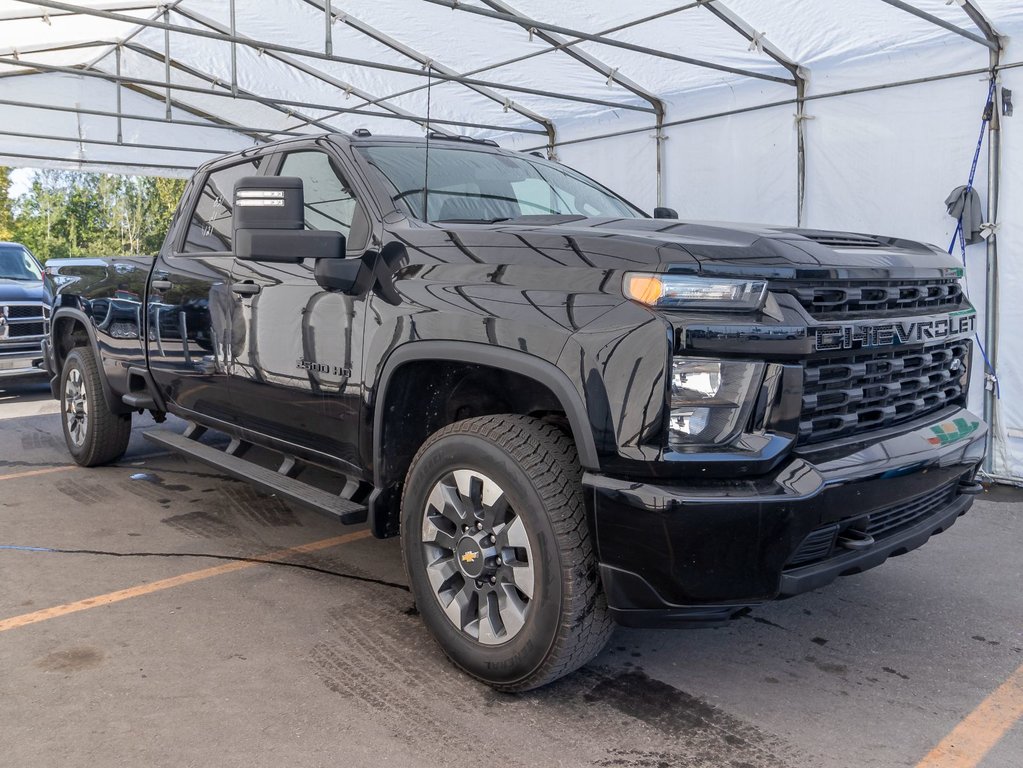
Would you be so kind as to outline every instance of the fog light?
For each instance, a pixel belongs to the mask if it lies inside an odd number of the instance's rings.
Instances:
[[[747,421],[763,376],[764,364],[759,362],[745,362],[683,358],[675,358],[672,372],[668,444],[673,445],[725,445],[741,432]]]

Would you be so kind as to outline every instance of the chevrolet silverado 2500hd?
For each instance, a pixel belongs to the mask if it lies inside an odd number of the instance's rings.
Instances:
[[[450,659],[469,673],[499,689],[524,691],[578,668],[602,648],[614,621],[631,626],[709,625],[725,621],[755,604],[813,589],[919,546],[970,508],[987,427],[965,407],[975,315],[960,287],[960,271],[945,252],[916,242],[874,235],[654,219],[599,184],[555,162],[466,139],[377,137],[361,132],[268,144],[205,164],[189,182],[159,256],[101,261],[58,288],[46,354],[69,450],[83,466],[113,461],[126,449],[133,413],[174,414],[190,422],[185,434],[154,428],[148,438],[348,523],[367,521],[377,537],[400,536],[410,587],[424,621]]]

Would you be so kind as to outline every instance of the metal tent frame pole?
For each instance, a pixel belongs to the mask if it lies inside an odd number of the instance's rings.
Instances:
[[[411,119],[415,117],[412,113],[384,99],[379,99],[348,82],[335,77],[321,70],[289,56],[272,51],[265,51],[264,56],[282,63],[315,79],[342,90],[346,95],[353,95],[366,101],[374,100],[374,104],[393,113]],[[209,18],[189,10],[179,7],[176,12],[180,15],[210,29],[240,38],[246,37]],[[232,73],[236,71],[235,53],[232,53]],[[238,92],[237,82],[233,80],[232,85],[234,94]],[[451,133],[443,128],[437,128],[441,133]],[[336,115],[329,115],[319,119],[327,120]],[[237,43],[231,43],[233,52]],[[303,118],[303,124],[309,124]]]
[[[7,130],[0,130],[0,136],[16,138],[35,139],[45,141],[66,142],[85,145],[110,146],[120,146],[128,148],[183,152],[210,155],[214,156],[230,154],[241,150],[237,148],[231,149],[212,149],[191,147],[178,145],[126,142],[120,139],[112,140],[94,138],[65,136],[13,131]]]
[[[689,65],[741,76],[793,85],[795,81],[785,78],[745,69],[715,63],[644,46],[638,45],[545,22],[533,21],[532,26],[536,29],[560,34],[590,42],[596,43]],[[476,6],[463,4],[458,0],[421,0],[429,3],[502,21],[518,24],[520,20],[506,14]]]
[[[310,124],[314,125],[327,132],[336,132],[340,129],[319,119],[310,117],[294,110],[283,107],[270,98],[260,96],[238,86],[232,94],[230,84],[221,81],[213,75],[186,64],[174,58],[165,59],[172,68],[189,76],[207,83],[213,88],[222,87],[234,98],[250,98],[267,107],[290,117],[294,116],[309,120]],[[156,60],[159,54],[146,46],[135,43],[128,43],[124,47],[138,54]]]
[[[27,10],[22,13],[12,12],[0,13],[0,21],[43,20],[50,18],[75,15],[82,11],[79,7],[64,9],[53,9],[57,12],[44,11],[42,14],[35,10]],[[122,3],[104,3],[104,9],[109,11],[124,12],[149,10],[158,15],[162,12],[161,7],[165,2],[153,2],[143,3],[130,1]],[[30,3],[31,6],[39,6],[39,3]]]
[[[879,0],[882,2],[970,40],[986,47],[997,53],[1001,45],[995,40],[975,34],[954,24],[920,9],[901,0]]]
[[[158,90],[167,88],[168,84],[164,81],[124,76],[119,77],[109,72],[98,70],[88,70],[75,67],[65,67],[0,57],[0,64],[23,66],[42,72],[54,72],[103,79],[108,81],[142,86]],[[169,86],[171,90],[216,97],[261,103],[271,100],[276,104],[324,111],[339,110],[335,105],[308,102],[299,100],[262,97],[240,93],[235,97],[228,91],[219,91],[204,87],[186,85],[172,82]],[[540,135],[546,135],[545,131],[520,127],[478,123],[470,123],[462,121],[431,118],[430,122],[496,131]],[[363,110],[347,108],[339,111],[376,118],[406,120],[422,122],[427,119],[423,116],[415,116],[408,118],[388,112],[368,112]]]
[[[529,94],[559,100],[587,103],[619,109],[628,109],[652,112],[651,108],[613,102],[576,95],[508,83],[465,77],[456,73],[445,73],[434,69],[429,73],[423,67],[411,67],[325,53],[252,38],[233,37],[208,30],[167,23],[152,19],[141,19],[85,6],[79,6],[54,0],[17,0],[35,5],[116,21],[129,25],[162,30],[229,43],[233,42],[257,50],[278,52],[318,60],[404,74],[426,79],[456,82],[462,84]],[[452,124],[467,125],[452,120]],[[503,127],[498,130],[515,130]]]
[[[564,44],[553,45],[549,48],[533,51],[505,60],[488,64],[479,68],[461,73],[461,77],[469,77],[502,68],[523,61],[542,56],[546,56],[564,48],[574,47],[586,41],[581,39],[567,40]],[[638,19],[631,20],[603,30],[596,34],[607,35],[657,20],[698,6],[703,0],[685,5],[667,9]],[[382,98],[389,99],[396,98],[425,90],[426,85],[420,85],[388,95]],[[620,107],[641,111],[647,111],[642,108],[624,104]]]
[[[632,80],[594,56],[570,45],[571,41],[557,33],[536,28],[532,19],[519,12],[501,0],[482,0],[485,4],[497,11],[517,19],[520,26],[551,45],[553,50],[559,50],[606,78],[608,85],[615,83],[648,102],[655,111],[656,127],[655,143],[656,175],[656,199],[658,207],[663,204],[663,196],[662,169],[663,165],[662,148],[664,139],[663,126],[666,114],[666,104],[651,91]],[[554,159],[552,146],[551,154]]]
[[[985,298],[986,319],[984,339],[986,356],[995,380],[985,382],[983,415],[989,425],[984,470],[989,473],[993,471],[993,453],[999,426],[999,414],[997,396],[997,369],[999,330],[998,239],[997,231],[1001,174],[1001,117],[998,104],[997,86],[992,93],[992,112],[988,127],[988,153],[987,160],[988,182],[988,220],[993,226],[986,243]],[[1003,40],[993,25],[974,0],[963,0],[962,5],[964,11],[983,34],[990,48],[990,75],[997,83],[1004,48]]]
[[[9,158],[23,160],[61,163],[76,166],[100,166],[101,169],[120,165],[111,161],[100,161],[84,159],[70,159],[66,156],[57,157],[50,155],[25,153],[4,151],[0,150],[0,158]],[[156,169],[179,172],[181,176],[189,175],[195,170],[195,166],[189,166],[154,163],[125,163],[120,167],[137,168],[137,175],[141,175],[148,169]]]
[[[720,0],[708,0],[704,7],[787,70],[792,76],[796,90],[796,113],[795,117],[797,136],[797,187],[796,214],[797,226],[804,226],[804,211],[806,192],[806,123],[809,118],[806,113],[806,100],[809,71],[783,52],[762,34],[758,34],[752,25],[730,9]]]
[[[489,86],[474,84],[460,79],[456,70],[403,43],[348,13],[334,10],[331,0],[302,0],[307,4],[322,10],[330,16],[383,45],[418,63],[430,74],[435,71],[443,75],[453,78],[475,92],[500,105],[507,111],[512,111],[542,126],[548,137],[549,152],[553,153],[557,137],[557,131],[553,120],[517,103],[495,91]]]
[[[47,104],[4,99],[0,99],[0,106],[86,115],[115,119],[120,118],[126,121],[152,122],[166,125],[165,117],[159,116],[127,113],[74,106]],[[191,127],[231,131],[262,142],[270,141],[267,137],[276,135],[297,137],[315,135],[307,131],[283,129],[254,127],[225,122],[220,118],[198,114],[208,120],[221,120],[221,122],[207,122],[196,120],[186,120],[176,117],[173,124]],[[177,109],[185,109],[182,105],[176,104]],[[150,94],[143,94],[151,98]],[[199,109],[192,112],[199,113]]]
[[[56,45],[48,44],[37,46],[10,46],[0,49],[0,55],[18,57],[28,54],[51,53],[91,48],[115,46],[120,41],[112,40],[94,40],[94,41],[60,44]],[[0,78],[15,76],[22,74],[17,72],[0,73]]]
[[[808,94],[803,97],[806,102],[828,99],[848,95],[867,93],[920,84],[964,77],[973,77],[990,73],[990,67],[985,67],[874,85],[816,94]],[[768,102],[686,118],[669,121],[664,124],[666,128],[695,123],[786,106],[795,106],[798,101],[794,98]],[[561,141],[557,146],[568,146],[638,133],[650,130],[650,126],[637,127]],[[999,71],[1007,69],[1023,67],[1023,62],[998,66]],[[526,148],[525,151],[543,148],[534,146]]]

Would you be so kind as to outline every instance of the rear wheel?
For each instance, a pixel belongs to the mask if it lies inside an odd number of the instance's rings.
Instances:
[[[72,350],[65,360],[61,376],[61,410],[63,431],[68,449],[77,464],[84,466],[95,466],[111,462],[121,457],[127,449],[131,430],[131,415],[112,413],[104,397],[99,370],[92,351],[82,346]]]
[[[517,691],[538,687],[568,673],[590,660],[604,645],[613,627],[600,589],[596,563],[586,520],[578,459],[572,440],[556,427],[526,416],[507,415],[473,418],[446,427],[429,438],[411,464],[402,501],[402,547],[412,591],[424,621],[451,660],[472,675],[500,690]]]

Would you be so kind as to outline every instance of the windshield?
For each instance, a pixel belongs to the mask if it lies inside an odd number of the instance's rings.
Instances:
[[[42,274],[37,263],[27,249],[20,245],[0,244],[0,279],[6,279],[30,281],[37,281],[42,279]]]
[[[428,210],[424,218],[423,190],[426,185],[426,145],[384,145],[358,147],[364,157],[382,173],[393,189],[392,200],[405,203],[412,215],[433,222],[493,222],[528,216],[566,215],[592,217],[644,217],[643,213],[592,180],[572,170],[528,157],[440,146],[438,141],[429,147]]]

